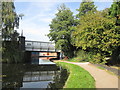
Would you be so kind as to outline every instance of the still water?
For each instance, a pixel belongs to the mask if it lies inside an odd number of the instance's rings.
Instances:
[[[3,70],[2,71],[3,76],[2,81],[2,86],[4,90],[6,89],[4,88],[15,88],[11,90],[21,90],[27,88],[45,88],[43,89],[52,88],[50,89],[62,88],[64,86],[66,79],[67,81],[68,75],[67,70],[65,69],[63,69],[55,65],[56,64],[51,65],[47,65],[33,64],[3,64],[2,67]]]

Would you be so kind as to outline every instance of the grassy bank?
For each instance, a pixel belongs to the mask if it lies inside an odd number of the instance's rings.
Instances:
[[[65,84],[64,88],[95,88],[95,81],[93,77],[88,73],[90,72],[88,72],[79,66],[76,65],[63,62],[57,62],[56,61],[57,65],[61,66],[66,69],[69,70],[67,71],[71,73],[70,74]]]
[[[82,59],[82,57],[75,57],[70,59],[69,59],[66,61],[75,62],[88,62],[88,60],[86,59]]]

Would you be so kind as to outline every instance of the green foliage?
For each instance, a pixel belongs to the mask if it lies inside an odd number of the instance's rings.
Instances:
[[[2,36],[3,42],[2,49],[3,47],[2,52],[3,58],[2,56],[3,61],[2,59],[3,62],[12,63],[17,63],[21,61],[19,61],[21,57],[20,53],[21,54],[24,54],[19,50],[18,43],[17,39],[19,35],[19,34],[15,29],[14,31],[15,26],[17,29],[19,26],[19,19],[22,18],[23,14],[19,15],[17,15],[17,13],[15,11],[15,7],[13,2],[2,2],[2,9],[0,11],[2,15],[2,24],[1,22],[2,26]]]
[[[120,26],[120,1],[116,0],[114,0],[114,1],[109,10],[109,15],[112,17],[116,17],[116,25],[119,26]]]
[[[74,25],[74,19],[73,14],[68,7],[67,9],[66,6],[64,4],[62,5],[58,8],[58,13],[57,13],[55,18],[51,20],[53,21],[51,22],[50,26],[50,30],[51,28],[49,35],[48,33],[48,37],[49,37],[51,41],[55,41],[56,47],[57,48],[61,49],[64,53],[66,56],[70,57],[70,58],[74,56],[74,47],[71,42],[71,34],[73,30],[73,28],[72,28]],[[71,53],[68,53],[69,52]]]
[[[79,17],[86,14],[89,12],[96,12],[96,8],[94,4],[95,3],[90,0],[83,0],[80,5],[79,9],[76,10],[80,12],[76,15],[77,18],[81,18]]]
[[[77,30],[74,32],[75,44],[77,47],[82,47],[83,50],[89,50],[95,52],[96,52],[95,59],[95,61],[99,62],[103,62],[105,57],[106,56],[107,56],[111,55],[113,50],[118,46],[120,45],[119,36],[120,36],[119,32],[118,27],[115,26],[115,24],[114,19],[110,19],[106,18],[103,16],[102,16],[101,12],[97,12],[95,13],[89,13],[85,15],[80,17],[81,18],[80,21],[81,24],[78,27],[77,25]]]
[[[70,73],[70,74],[65,84],[64,88],[91,88],[93,89],[91,90],[95,90],[92,88],[96,88],[95,87],[95,82],[94,78],[90,75],[91,74],[79,66],[76,65],[63,62],[57,62],[57,64],[68,70]]]
[[[91,52],[87,52],[83,50],[80,50],[76,52],[76,57],[72,58],[73,59],[68,59],[68,61],[75,62],[91,62],[93,59],[93,53]]]
[[[102,16],[107,18],[111,18],[109,14],[109,8],[105,8],[105,9],[101,11]]]
[[[115,16],[120,15],[120,1],[115,0],[111,6],[109,10],[109,15],[112,17],[117,17]]]
[[[11,38],[11,34],[13,34],[14,28],[15,27],[17,27],[18,29],[19,23],[19,18],[15,11],[14,3],[12,2],[2,2],[2,10],[0,11],[2,14],[2,36],[4,40],[12,39]]]
[[[4,47],[4,50],[2,52],[2,59],[3,57],[2,62],[7,63],[18,63],[23,62],[22,58],[23,60],[23,54],[24,54],[20,49],[19,51],[19,47],[18,49],[19,45],[18,41],[6,41],[2,42],[2,43]],[[13,48],[13,46],[14,46],[14,47]]]

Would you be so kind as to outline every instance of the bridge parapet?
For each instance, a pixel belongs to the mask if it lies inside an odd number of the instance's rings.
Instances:
[[[60,50],[55,49],[55,44],[52,42],[48,42],[34,41],[30,41],[26,40],[25,43],[25,50],[28,51],[51,51],[60,52]]]

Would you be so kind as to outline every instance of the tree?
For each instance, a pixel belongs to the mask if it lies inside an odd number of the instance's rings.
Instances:
[[[116,17],[116,24],[117,26],[120,25],[120,1],[114,0],[114,1],[109,10],[109,15],[112,17]]]
[[[80,5],[79,9],[76,10],[79,12],[76,16],[77,18],[81,18],[79,17],[86,14],[89,12],[95,12],[96,10],[96,6],[95,8],[94,2],[93,2],[90,0],[83,0]]]
[[[120,1],[114,0],[114,1],[110,8],[109,15],[113,17],[117,17],[115,16],[120,15]]]
[[[21,53],[19,49],[18,48],[18,43],[17,39],[19,35],[19,34],[15,29],[14,31],[15,26],[17,29],[19,26],[19,19],[22,18],[23,15],[21,14],[22,15],[17,15],[17,13],[15,11],[15,7],[13,2],[2,2],[2,8],[0,12],[2,13],[2,37],[3,41],[2,45],[3,43],[2,47],[3,49],[2,54],[3,58],[2,56],[4,62],[15,62],[17,63],[20,57],[16,57]]]
[[[116,25],[115,29],[118,33],[119,32],[120,35],[120,1],[118,0],[114,0],[114,1],[109,10],[109,16],[112,18],[116,18],[115,22],[116,20],[115,25]],[[112,54],[112,58],[109,63],[113,65],[120,64],[120,45],[116,46],[116,48],[113,52]]]
[[[1,10],[2,14],[2,37],[4,40],[8,40],[11,39],[10,35],[14,33],[14,27],[17,27],[18,29],[19,23],[19,16],[16,14],[14,4],[13,2],[2,2],[2,12]]]
[[[112,52],[113,51],[114,51],[116,47],[120,45],[120,36],[119,38],[120,34],[120,30],[117,30],[116,26],[115,25],[114,19],[109,19],[103,16],[101,12],[98,12],[94,13],[89,13],[85,15],[80,17],[80,22],[81,24],[77,26],[77,30],[75,31],[73,35],[75,39],[75,45],[78,47],[82,47],[83,50],[87,50],[90,51],[95,52],[94,62],[100,63],[102,62],[106,63],[105,62],[104,60],[106,56],[111,56]]]
[[[51,28],[49,35],[48,33],[48,38],[49,36],[50,40],[55,42],[57,48],[61,49],[64,53],[64,55],[69,57],[70,58],[74,56],[74,52],[75,48],[72,44],[71,41],[71,34],[74,28],[73,29],[74,25],[74,20],[73,13],[69,10],[71,9],[67,8],[64,4],[62,5],[58,8],[58,13],[57,13],[55,18],[51,20],[53,21],[51,22],[50,26],[50,30]]]

